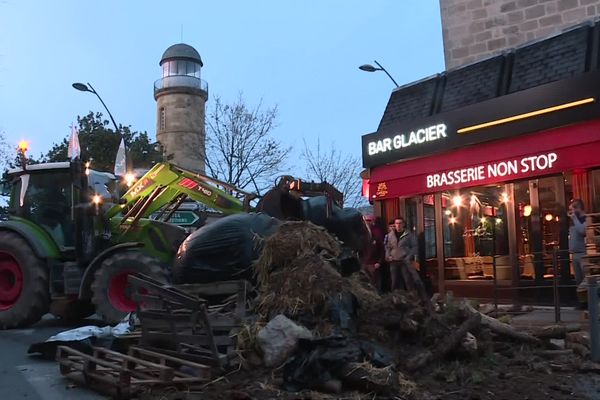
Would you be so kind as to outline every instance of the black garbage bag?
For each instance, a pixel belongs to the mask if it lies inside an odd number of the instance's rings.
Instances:
[[[332,296],[329,301],[330,319],[333,324],[342,330],[354,333],[356,332],[356,322],[359,303],[355,296],[349,292],[342,292]]]
[[[319,389],[324,383],[333,379],[339,379],[344,380],[348,365],[354,363],[370,362],[373,366],[381,368],[393,365],[393,353],[384,347],[368,341],[350,339],[342,335],[316,339],[300,339],[293,357],[284,365],[283,374],[285,389],[289,391],[298,391],[302,389]]]
[[[362,351],[357,342],[350,342],[345,336],[335,336],[311,340],[307,339],[300,339],[294,357],[284,365],[283,376],[285,389],[289,391],[298,391],[302,389],[317,389],[324,383],[336,377],[336,371],[341,370],[347,363],[359,361],[362,357]]]
[[[370,234],[361,214],[357,209],[351,208],[342,208],[333,203],[331,207],[331,214],[327,216],[327,205],[328,199],[324,196],[319,196],[306,199],[302,202],[304,219],[318,225],[323,226],[331,233],[344,243],[345,246],[356,251],[362,251],[370,242]]]
[[[260,241],[256,241],[256,236],[267,237],[274,233],[282,222],[263,213],[249,213],[247,214],[238,214],[225,217],[192,233],[180,246],[173,265],[173,282],[178,283],[206,283],[218,281],[244,279],[251,280],[253,275],[251,267],[253,262],[259,257],[261,250]]]

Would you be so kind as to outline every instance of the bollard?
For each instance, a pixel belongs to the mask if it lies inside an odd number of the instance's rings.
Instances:
[[[591,360],[595,362],[600,361],[600,329],[598,317],[598,286],[596,277],[590,276],[587,278],[588,288],[588,306],[590,329],[591,351]]]
[[[560,313],[560,303],[558,285],[558,249],[554,247],[553,252],[552,262],[553,270],[553,298],[555,318],[555,323],[559,323],[561,318]]]

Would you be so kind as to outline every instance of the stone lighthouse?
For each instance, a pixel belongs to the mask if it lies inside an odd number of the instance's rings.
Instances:
[[[205,170],[205,104],[208,98],[208,84],[201,79],[201,68],[203,64],[199,53],[192,47],[186,44],[181,43],[170,46],[163,54],[159,64],[162,70],[162,77],[154,83],[154,96],[157,103],[157,140],[161,144],[165,160],[181,167],[204,174]]]

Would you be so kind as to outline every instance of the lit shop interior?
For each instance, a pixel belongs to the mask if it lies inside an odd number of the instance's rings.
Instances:
[[[561,284],[573,283],[573,272],[568,257],[568,222],[566,212],[569,200],[576,197],[587,199],[595,210],[600,211],[600,193],[592,188],[600,188],[600,170],[574,173],[497,185],[480,186],[397,200],[386,200],[382,205],[384,215],[406,215],[408,225],[418,236],[421,229],[422,257],[435,288],[440,281],[437,252],[439,239],[441,241],[444,289],[474,296],[491,297],[494,283],[494,267],[497,285],[502,286],[531,286],[544,281],[549,284],[556,277]],[[439,196],[440,210],[436,213],[435,200]],[[573,182],[574,175],[578,181],[575,185],[578,193],[574,193]],[[498,294],[502,297],[515,294],[507,292]],[[557,252],[557,262],[553,260],[553,252]],[[516,260],[511,259],[511,249],[516,256]],[[436,235],[436,229],[440,225],[441,233]],[[436,216],[440,217],[441,224],[436,223]]]
[[[563,285],[574,284],[574,276],[568,253],[568,200],[574,198],[581,198],[588,202],[592,211],[600,211],[600,170],[569,173],[507,183],[464,188],[420,196],[385,200],[379,203],[380,213],[390,221],[393,215],[405,215],[409,229],[413,230],[420,240],[420,259],[436,291],[442,284],[445,291],[451,290],[460,295],[487,298],[493,297],[494,286],[509,288],[546,286],[550,289],[555,278]],[[526,300],[528,296],[538,301],[549,296],[541,291],[499,289],[496,294],[502,300],[517,297]],[[444,253],[438,257],[439,249]]]

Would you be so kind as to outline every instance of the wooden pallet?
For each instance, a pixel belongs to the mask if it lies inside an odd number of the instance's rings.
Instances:
[[[140,274],[128,278],[134,290],[134,298],[138,304],[137,313],[141,323],[141,345],[146,348],[163,352],[197,362],[209,364],[220,370],[231,367],[237,363],[237,354],[235,353],[236,337],[246,317],[247,293],[250,289],[250,285],[244,281],[218,282],[220,283],[171,286],[155,281],[151,278]],[[208,303],[207,298],[213,301]]]
[[[211,368],[205,365],[184,360],[174,357],[133,347],[130,351],[130,355],[126,355],[103,348],[94,347],[92,356],[65,346],[59,346],[57,352],[57,359],[59,363],[61,375],[106,393],[118,399],[128,399],[143,391],[147,391],[155,387],[176,387],[184,389],[189,389],[207,382],[211,380]]]

